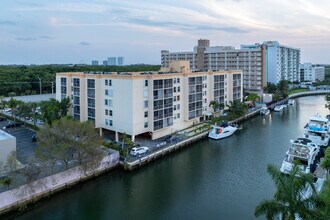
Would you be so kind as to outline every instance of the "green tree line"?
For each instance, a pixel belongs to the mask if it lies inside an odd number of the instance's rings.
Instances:
[[[39,78],[41,78],[42,86],[42,93],[50,93],[52,90],[51,83],[55,81],[55,77],[56,73],[61,72],[78,72],[91,71],[114,72],[124,72],[147,71],[156,71],[160,69],[160,65],[142,65],[120,66],[98,66],[76,65],[71,66],[65,65],[46,65],[26,66],[7,65],[3,66],[0,66],[0,95],[8,96],[15,95],[24,95],[39,94]]]

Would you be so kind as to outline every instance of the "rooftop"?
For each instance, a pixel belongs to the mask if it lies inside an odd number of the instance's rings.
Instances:
[[[15,137],[1,130],[0,131],[0,141],[5,140],[11,139],[15,138]]]

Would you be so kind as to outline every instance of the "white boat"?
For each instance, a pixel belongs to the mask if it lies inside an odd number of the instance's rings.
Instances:
[[[270,110],[266,107],[262,107],[260,110],[260,114],[261,116],[265,116],[270,114]]]
[[[239,127],[235,125],[231,125],[227,123],[222,123],[220,126],[214,125],[212,131],[210,132],[209,133],[208,137],[213,139],[217,140],[231,136],[238,128]]]
[[[327,118],[317,114],[309,119],[309,122],[305,125],[304,129],[304,133],[305,137],[311,140],[316,144],[322,146],[328,146],[329,142],[330,134],[330,130],[329,132],[330,126],[329,121]]]
[[[275,105],[274,111],[278,112],[283,110],[284,106],[283,108],[283,105],[277,105],[276,107]]]
[[[295,100],[293,99],[289,99],[288,101],[288,105],[294,105],[295,104]]]
[[[298,165],[301,171],[305,173],[312,173],[315,171],[318,158],[319,158],[318,155],[320,151],[320,147],[314,143],[310,139],[304,138],[298,138],[297,140],[293,141],[291,139],[291,145],[289,149],[286,153],[286,155],[282,163],[280,170],[282,173],[289,174],[293,167],[295,163],[298,163]]]

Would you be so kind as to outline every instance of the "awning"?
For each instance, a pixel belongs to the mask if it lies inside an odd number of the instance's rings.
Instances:
[[[208,116],[212,116],[213,114],[211,112],[207,111],[203,113],[203,115]]]

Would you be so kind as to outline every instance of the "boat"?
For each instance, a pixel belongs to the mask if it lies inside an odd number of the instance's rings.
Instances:
[[[330,130],[330,125],[329,120],[325,117],[320,116],[322,115],[317,114],[309,119],[309,122],[305,125],[304,130],[304,134],[305,138],[307,138],[311,140],[316,144],[322,146],[328,146],[329,142],[330,134],[329,128]]]
[[[270,114],[270,110],[266,107],[262,107],[260,110],[260,114],[261,116],[265,116]]]
[[[295,104],[295,100],[293,99],[289,99],[288,101],[288,105],[294,105]]]
[[[291,140],[291,144],[289,149],[286,153],[286,155],[283,161],[281,166],[280,171],[285,174],[289,174],[295,164],[297,163],[300,169],[303,173],[312,173],[314,172],[316,168],[316,164],[319,160],[320,148],[319,146],[312,142],[312,140],[305,138],[299,138],[295,141]]]
[[[237,129],[238,131],[238,126],[236,125],[228,124],[227,122],[223,122],[220,126],[214,125],[212,131],[210,131],[208,136],[209,138],[217,140],[231,136]]]
[[[277,105],[276,107],[275,105],[274,111],[278,112],[282,111],[284,107],[282,106],[284,105]]]

